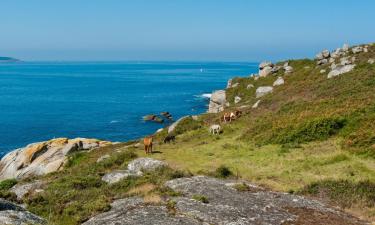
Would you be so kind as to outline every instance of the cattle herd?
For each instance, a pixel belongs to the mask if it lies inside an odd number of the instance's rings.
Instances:
[[[234,110],[236,111],[224,112],[223,114],[220,118],[220,122],[223,123],[230,123],[242,116],[242,111],[238,110]],[[144,149],[146,154],[152,153],[153,141],[153,136],[149,136],[144,138],[143,143],[144,141]],[[215,135],[219,135],[222,131],[220,124],[214,124],[209,127],[209,133]],[[173,135],[168,134],[164,139],[163,141],[166,145],[166,143],[170,143],[171,141],[175,142],[175,136]]]

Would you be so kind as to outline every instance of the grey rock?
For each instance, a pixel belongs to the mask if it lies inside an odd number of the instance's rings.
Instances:
[[[246,89],[250,89],[254,88],[254,85],[252,84],[248,84],[246,88]]]
[[[261,70],[265,68],[266,67],[271,67],[271,69],[274,65],[271,63],[273,62],[265,61],[261,63],[260,62],[259,69],[260,70]]]
[[[21,207],[2,199],[0,199],[0,224],[8,225],[19,225],[42,224],[46,224],[45,220],[27,211]]]
[[[213,92],[210,99],[208,112],[211,113],[217,113],[225,110],[224,109],[224,108],[227,102],[226,99],[226,92],[223,90],[219,90],[214,92]]]
[[[319,65],[324,65],[328,63],[329,62],[328,59],[324,59],[320,60],[316,63]]]
[[[347,73],[353,70],[355,66],[356,65],[346,65],[344,66],[340,66],[329,72],[327,78],[332,78],[340,75],[343,74]]]
[[[345,52],[349,51],[350,46],[348,44],[344,44],[342,48],[343,51]]]
[[[349,59],[348,57],[344,57],[340,59],[340,63],[342,66],[349,65],[352,63]]]
[[[353,53],[356,54],[363,52],[363,47],[361,46],[355,46],[357,47],[353,47],[352,50]]]
[[[120,181],[129,177],[137,177],[142,175],[142,173],[141,171],[137,172],[134,172],[126,170],[118,170],[105,174],[102,178],[102,180],[107,183],[112,184]]]
[[[261,77],[265,77],[272,73],[273,71],[273,67],[267,66],[263,68],[264,69],[259,70],[259,76]]]
[[[34,182],[23,184],[17,184],[10,189],[10,191],[16,194],[18,200],[21,200],[27,193],[38,192],[39,189],[40,191],[43,186],[44,188],[45,182],[41,181],[34,181]]]
[[[330,57],[330,53],[329,50],[323,50],[323,51],[317,54],[316,57],[317,60],[321,60],[326,59]]]
[[[283,224],[287,221],[294,222],[299,216],[286,208],[295,208],[309,210],[306,212],[316,212],[326,215],[336,215],[344,221],[349,221],[355,224],[364,224],[349,215],[328,207],[322,203],[299,196],[284,193],[270,192],[251,184],[247,182],[223,180],[201,176],[197,176],[189,178],[180,178],[166,182],[166,186],[183,194],[184,197],[177,197],[173,199],[176,202],[175,207],[178,214],[188,215],[192,218],[207,224]],[[208,203],[203,203],[192,199],[194,195],[199,195],[204,196],[208,199]],[[248,186],[249,191],[242,192],[235,190],[236,183]]]
[[[370,64],[374,64],[375,62],[375,60],[371,58],[371,60],[370,58],[367,62]]]
[[[284,67],[285,73],[292,73],[293,71],[293,67],[289,66],[285,66],[287,67]]]
[[[150,158],[137,158],[129,163],[128,166],[128,171],[132,172],[130,173],[136,173],[134,174],[144,171],[151,171],[161,167],[167,166],[167,163],[163,162],[164,161],[157,160]]]
[[[174,133],[174,131],[180,122],[189,117],[190,116],[186,116],[182,117],[176,121],[168,127],[168,134],[171,134],[173,131]]]
[[[321,75],[322,74],[327,72],[325,71],[327,70],[324,69],[320,70]]]
[[[231,88],[235,88],[238,87],[239,83],[237,82],[238,83],[234,83],[231,87]]]
[[[273,92],[273,87],[269,86],[261,86],[263,87],[258,87],[256,90],[256,97],[259,98],[263,96]]]
[[[241,97],[237,96],[235,96],[234,100],[235,104],[239,103],[242,99]]]
[[[283,78],[282,77],[278,77],[277,79],[273,84],[273,86],[279,86],[284,84],[285,82]]]
[[[111,210],[107,212],[98,215],[83,223],[83,225],[118,225],[122,224],[137,225],[143,224],[141,225],[188,225],[203,224],[199,221],[194,219],[189,216],[180,215],[178,214],[174,215],[169,212],[166,206],[160,205],[155,205],[145,204],[142,199],[138,198],[129,198],[125,199],[117,200],[111,204]]]

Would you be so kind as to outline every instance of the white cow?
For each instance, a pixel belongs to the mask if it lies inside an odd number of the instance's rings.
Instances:
[[[220,134],[221,128],[221,126],[216,124],[212,125],[210,127],[210,133],[213,134],[218,134],[216,135]]]

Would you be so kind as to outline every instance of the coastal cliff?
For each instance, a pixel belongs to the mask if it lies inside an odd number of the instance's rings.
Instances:
[[[352,46],[345,45],[332,51],[324,50],[318,53],[314,59],[291,60],[279,62],[262,62],[259,66],[259,72],[246,77],[233,77],[225,88],[212,94],[208,113],[182,118],[169,129],[163,129],[154,134],[154,154],[143,153],[142,139],[125,143],[113,144],[96,140],[76,139],[60,139],[34,144],[10,153],[1,160],[0,172],[2,179],[9,178],[0,182],[0,197],[19,203],[23,203],[35,220],[30,220],[26,223],[77,224],[258,224],[366,224],[374,220],[375,200],[375,136],[374,132],[375,108],[375,46],[371,44]],[[222,122],[222,114],[239,110],[243,113],[231,122]],[[222,131],[212,136],[209,131],[210,125],[220,125]],[[167,136],[175,136],[175,142],[162,143]],[[20,209],[7,211],[13,213],[28,212]],[[3,217],[12,218],[10,213]]]

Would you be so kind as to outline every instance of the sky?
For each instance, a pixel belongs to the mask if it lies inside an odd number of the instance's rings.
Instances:
[[[10,56],[25,60],[99,61],[122,60],[189,61],[248,61],[277,60],[293,58],[312,57],[321,49],[333,49],[345,43],[355,44],[375,42],[375,0],[369,0],[216,0],[62,0],[0,0],[0,56]]]

